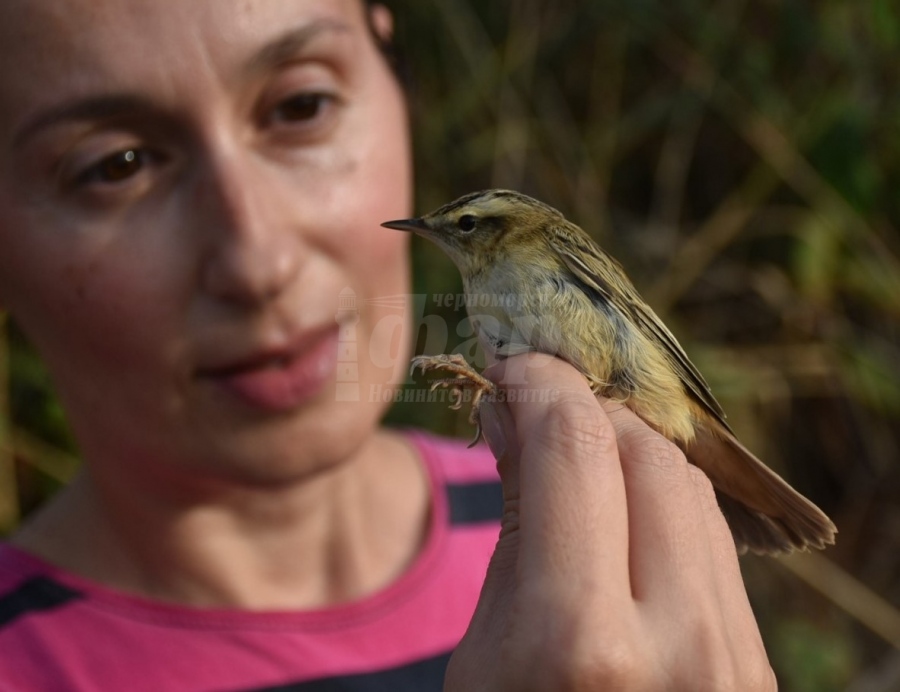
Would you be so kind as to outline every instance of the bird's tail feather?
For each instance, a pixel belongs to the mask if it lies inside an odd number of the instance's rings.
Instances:
[[[704,425],[697,425],[695,438],[690,444],[682,446],[687,458],[707,474],[715,487],[720,506],[732,532],[739,552],[751,551],[758,554],[776,554],[811,548],[822,548],[827,544],[833,544],[837,529],[829,518],[815,505],[795,490],[751,453],[727,429],[714,430]]]

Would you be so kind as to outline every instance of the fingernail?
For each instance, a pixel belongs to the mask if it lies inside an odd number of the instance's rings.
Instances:
[[[496,459],[499,461],[506,455],[508,448],[505,430],[495,403],[490,401],[485,401],[482,405],[480,411],[480,420],[482,428],[482,433],[488,446]]]

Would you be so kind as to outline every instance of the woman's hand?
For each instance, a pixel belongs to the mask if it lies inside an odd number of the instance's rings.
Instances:
[[[445,689],[462,691],[671,690],[775,690],[776,684],[742,581],[733,540],[705,474],[687,463],[682,453],[621,404],[605,401],[599,406],[583,377],[567,363],[545,356],[533,354],[509,359],[489,372],[501,384],[511,368],[527,368],[528,385],[503,385],[510,402],[485,404],[481,420],[503,479],[505,508],[501,534],[470,628],[450,661]],[[554,396],[522,396],[523,390],[551,392]]]

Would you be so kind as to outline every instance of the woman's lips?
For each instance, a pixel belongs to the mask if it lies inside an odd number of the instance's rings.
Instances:
[[[201,376],[250,406],[269,412],[285,412],[296,408],[316,396],[336,370],[338,347],[338,332],[336,327],[293,350],[254,357],[245,364],[240,364],[202,371]]]

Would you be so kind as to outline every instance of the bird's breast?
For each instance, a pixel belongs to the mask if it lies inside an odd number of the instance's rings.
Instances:
[[[501,265],[497,266],[482,279],[467,284],[467,304],[469,315],[478,332],[480,343],[490,358],[502,358],[529,351],[538,351],[562,357],[579,366],[583,359],[584,341],[591,322],[599,317],[587,297],[558,272],[534,270],[524,273],[521,267]]]

